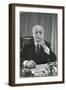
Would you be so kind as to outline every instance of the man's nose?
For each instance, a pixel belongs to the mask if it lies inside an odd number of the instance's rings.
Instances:
[[[37,35],[40,35],[39,31]]]

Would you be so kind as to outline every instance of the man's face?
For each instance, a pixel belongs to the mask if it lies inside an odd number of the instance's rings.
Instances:
[[[34,40],[38,43],[42,42],[42,41],[44,37],[44,33],[43,29],[39,28],[37,29],[33,32]]]

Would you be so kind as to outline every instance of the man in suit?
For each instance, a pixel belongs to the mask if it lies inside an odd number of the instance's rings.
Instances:
[[[36,64],[44,64],[50,62],[48,63],[53,62],[57,61],[56,60],[56,56],[52,51],[50,47],[50,44],[44,40],[44,28],[43,27],[39,25],[35,25],[32,30],[33,36],[33,44],[32,45],[27,47],[26,44],[22,49],[21,54],[21,58],[22,64],[21,65],[25,66],[23,67],[27,67],[31,68],[36,66]]]

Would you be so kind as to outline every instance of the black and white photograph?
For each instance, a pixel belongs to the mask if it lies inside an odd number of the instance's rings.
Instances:
[[[40,77],[51,76],[55,76],[59,73],[57,71],[58,69],[57,64],[58,62],[57,57],[58,43],[57,32],[58,34],[57,29],[57,14],[41,13],[36,13],[24,12],[20,12],[20,77]]]
[[[9,79],[9,85],[13,86],[26,85],[32,85],[47,84],[64,83],[64,7],[60,6],[37,5],[23,4],[10,4],[9,7],[9,43]]]

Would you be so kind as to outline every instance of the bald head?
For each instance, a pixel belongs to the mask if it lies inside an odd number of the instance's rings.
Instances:
[[[44,38],[44,28],[40,25],[35,25],[32,29],[34,40],[34,41],[38,43],[42,42],[42,41]]]
[[[40,25],[35,25],[32,29],[32,31],[41,30],[43,32],[44,32],[44,28]]]

